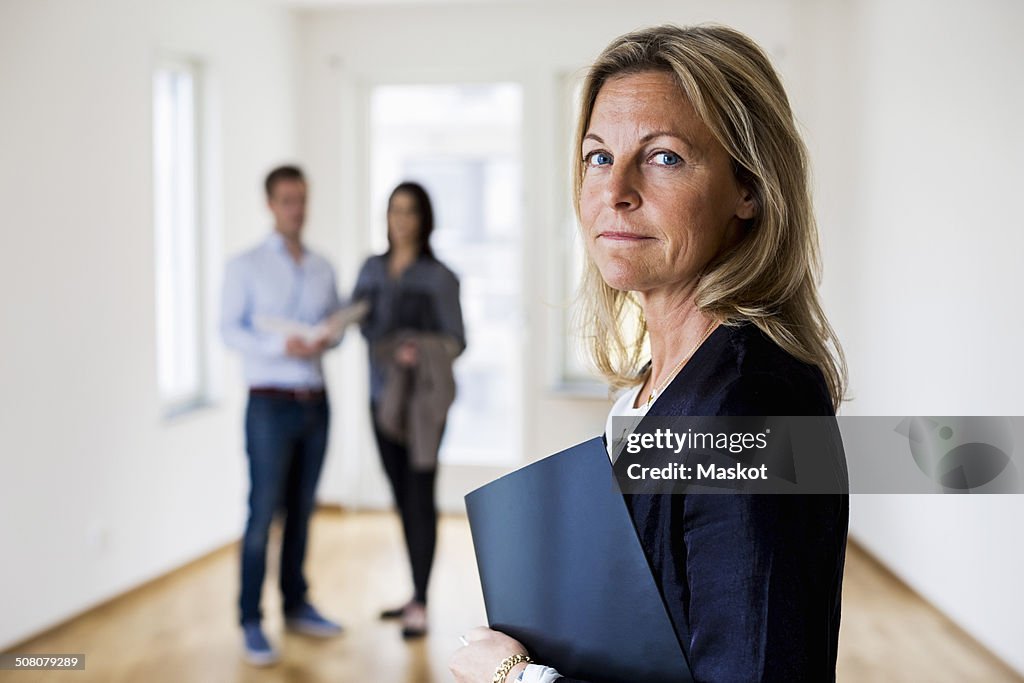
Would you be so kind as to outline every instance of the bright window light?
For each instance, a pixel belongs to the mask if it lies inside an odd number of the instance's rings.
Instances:
[[[154,127],[154,216],[155,232],[157,376],[160,397],[166,412],[178,412],[204,402],[203,322],[201,270],[197,110],[198,102],[196,67],[187,63],[159,66],[154,75],[153,105]]]

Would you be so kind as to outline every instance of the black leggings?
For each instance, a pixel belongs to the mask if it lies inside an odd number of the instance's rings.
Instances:
[[[383,435],[374,420],[374,431],[383,466],[389,480],[400,515],[410,562],[414,587],[414,600],[426,605],[426,595],[436,544],[438,516],[435,501],[435,486],[436,468],[426,471],[417,471],[412,467],[407,446],[394,441]]]

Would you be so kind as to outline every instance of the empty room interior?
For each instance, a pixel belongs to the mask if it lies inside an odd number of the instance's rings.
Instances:
[[[1024,682],[1024,408],[1024,219],[1013,203],[1022,191],[1024,4],[1011,0],[684,0],[0,0],[0,195],[2,199],[0,405],[0,681],[332,681],[411,683],[508,680],[638,681],[647,664],[617,654],[668,641],[686,675],[646,681],[833,681]],[[770,416],[776,391],[799,386],[785,362],[833,380],[826,419],[843,433],[849,490],[806,500],[841,500],[829,619],[816,602],[822,572],[801,563],[825,554],[814,539],[770,546],[788,532],[760,519],[760,535],[683,533],[655,541],[637,525],[636,502],[603,485],[583,494],[558,464],[621,479],[609,458],[613,420],[694,393],[705,406],[729,359],[801,348],[802,338],[830,339],[829,353],[772,355],[748,399]],[[753,109],[763,94],[716,75],[674,79],[683,63],[734,66],[712,39],[759,46],[788,106],[772,100],[807,155],[783,158]],[[782,216],[777,252],[750,259],[768,279],[800,266],[799,291],[714,299],[708,281],[766,229],[768,214]],[[697,263],[712,173],[754,209],[728,214],[739,241]],[[597,60],[641,28],[670,45],[661,67],[617,67],[597,81]],[[666,495],[683,526],[702,500],[758,499],[751,509],[790,510],[794,495],[716,496]],[[755,188],[783,165],[806,183],[807,211]],[[612,520],[626,524],[596,532],[608,545],[578,547],[570,528]],[[616,581],[653,599],[658,624],[636,615]],[[708,133],[697,142],[646,128],[665,118]],[[693,271],[695,292],[678,326],[667,308]],[[807,251],[787,258],[793,223],[808,232]],[[756,592],[713,597],[697,588],[734,584]],[[654,233],[634,234],[661,221],[692,249]],[[609,637],[608,669],[587,657]],[[594,348],[634,375],[595,364]]]

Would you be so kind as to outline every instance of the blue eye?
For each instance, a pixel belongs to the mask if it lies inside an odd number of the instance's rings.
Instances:
[[[597,166],[606,165],[612,163],[612,159],[611,155],[605,152],[595,151],[586,155],[585,160],[586,165],[591,166]]]
[[[677,154],[670,152],[658,152],[653,156],[658,164],[668,166],[674,166],[682,163],[682,158]]]

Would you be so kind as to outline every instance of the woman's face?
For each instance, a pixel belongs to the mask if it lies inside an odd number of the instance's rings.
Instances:
[[[399,192],[392,197],[389,205],[387,215],[390,236],[393,244],[403,246],[419,246],[420,217],[415,197],[407,192]]]
[[[660,290],[673,291],[692,282],[714,257],[740,239],[743,220],[754,217],[755,201],[735,180],[729,155],[699,118],[670,73],[652,71],[610,78],[599,91],[583,143],[584,175],[579,206],[586,245],[604,280],[614,289],[650,293]]]

